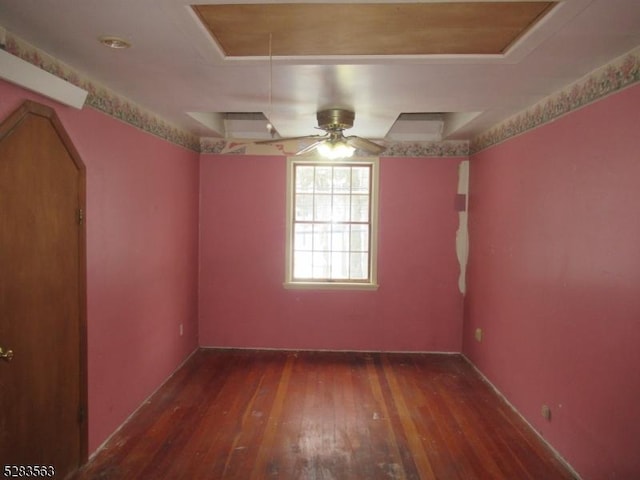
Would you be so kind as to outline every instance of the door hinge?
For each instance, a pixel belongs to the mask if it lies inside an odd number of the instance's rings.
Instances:
[[[78,420],[79,424],[83,424],[85,420],[86,416],[86,415],[84,407],[80,406],[78,410]]]
[[[77,214],[77,218],[79,226],[84,224],[85,214],[83,209],[78,209]]]

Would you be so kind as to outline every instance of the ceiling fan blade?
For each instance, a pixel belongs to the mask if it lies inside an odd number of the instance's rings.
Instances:
[[[319,145],[324,142],[325,138],[322,139],[317,141],[311,144],[299,151],[295,154],[296,156],[305,154],[315,149]]]
[[[347,143],[357,149],[363,150],[369,153],[376,155],[381,153],[386,150],[386,148],[365,138],[354,136],[350,136],[346,138]]]
[[[325,135],[306,135],[304,136],[284,138],[277,138],[266,140],[253,142],[256,144],[273,144],[285,142],[290,141],[306,139],[312,139],[321,137],[325,137]]]

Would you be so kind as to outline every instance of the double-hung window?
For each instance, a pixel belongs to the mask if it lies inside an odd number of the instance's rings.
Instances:
[[[288,190],[287,207],[286,287],[344,288],[376,288],[377,198],[378,158],[353,158],[337,161],[289,158],[287,173]]]

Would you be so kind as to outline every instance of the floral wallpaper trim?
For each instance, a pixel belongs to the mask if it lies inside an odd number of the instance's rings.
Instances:
[[[214,138],[202,138],[200,144],[200,152],[208,154],[219,154],[266,155],[293,155],[298,151],[307,146],[309,142],[301,141],[285,141],[281,143],[268,145],[259,145],[249,142],[237,142]],[[387,149],[378,156],[385,157],[469,157],[469,141],[442,141],[440,142],[381,142]],[[361,156],[368,156],[367,152],[358,151],[354,155]]]
[[[532,129],[554,120],[561,116],[618,91],[640,82],[640,46],[627,54],[598,69],[562,90],[548,97],[522,112],[495,126],[486,132],[474,138],[471,142],[470,153],[475,153]]]
[[[86,104],[104,113],[144,131],[155,135],[165,140],[194,151],[199,151],[200,145],[198,137],[188,132],[171,125],[156,115],[142,108],[134,103],[87,78],[82,76],[71,68],[54,58],[6,31],[6,51],[44,70],[89,92],[87,97]]]
[[[387,148],[380,156],[391,157],[469,157],[469,141],[459,141],[447,140],[449,141],[429,142],[383,142]]]

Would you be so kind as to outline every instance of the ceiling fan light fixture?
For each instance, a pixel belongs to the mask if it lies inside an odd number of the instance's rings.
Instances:
[[[328,159],[333,160],[352,157],[355,151],[355,148],[347,144],[344,140],[334,141],[329,140],[319,144],[317,148],[317,152],[322,156]]]
[[[325,135],[307,135],[300,137],[281,138],[255,142],[259,144],[267,144],[280,143],[288,140],[313,139],[314,142],[298,151],[295,155],[304,155],[312,152],[329,160],[343,159],[352,157],[356,151],[363,151],[369,154],[378,155],[384,151],[385,147],[364,138],[353,135],[345,137],[343,131],[352,127],[355,116],[353,111],[337,108],[317,111],[318,128],[325,131]]]

